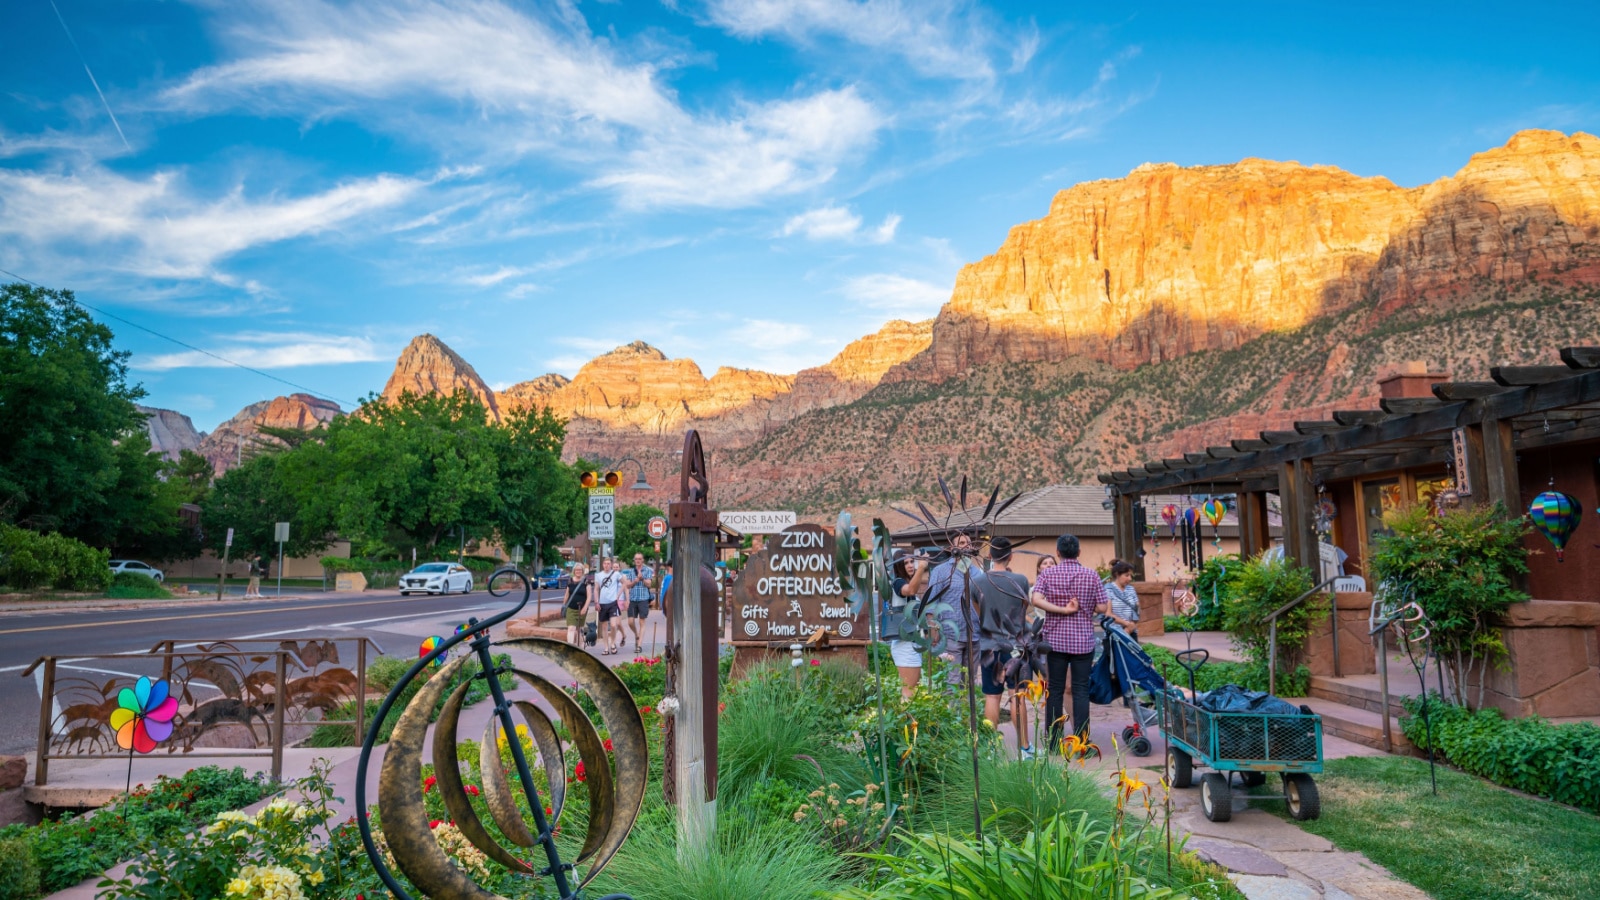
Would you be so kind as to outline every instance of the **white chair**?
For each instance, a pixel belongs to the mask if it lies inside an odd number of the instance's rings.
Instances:
[[[1341,576],[1334,581],[1333,588],[1336,593],[1359,593],[1366,592],[1367,588],[1364,578],[1360,576]]]

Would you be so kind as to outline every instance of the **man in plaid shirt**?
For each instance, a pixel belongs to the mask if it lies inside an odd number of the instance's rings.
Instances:
[[[1063,706],[1069,668],[1071,675],[1073,733],[1087,741],[1089,726],[1089,679],[1095,644],[1093,616],[1106,610],[1108,601],[1103,585],[1096,573],[1079,563],[1080,541],[1074,536],[1066,533],[1057,539],[1057,549],[1061,563],[1040,573],[1031,595],[1031,603],[1046,613],[1043,634],[1048,646],[1046,720],[1051,726],[1051,748],[1059,747],[1063,721]]]

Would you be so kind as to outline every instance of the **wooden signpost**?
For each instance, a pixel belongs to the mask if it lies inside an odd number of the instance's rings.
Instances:
[[[831,650],[850,648],[860,653],[869,642],[870,618],[866,609],[852,616],[835,564],[834,529],[814,524],[797,524],[769,537],[762,549],[750,556],[733,589],[733,643],[736,649],[735,670],[740,670],[755,659],[787,654],[792,644],[822,645]],[[816,632],[826,628],[825,642]]]

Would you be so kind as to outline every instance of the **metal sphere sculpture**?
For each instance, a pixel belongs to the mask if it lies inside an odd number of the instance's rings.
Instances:
[[[610,862],[630,833],[644,801],[648,768],[648,747],[641,713],[621,679],[596,658],[565,643],[539,638],[505,640],[493,645],[524,650],[554,662],[595,702],[614,749],[615,772],[595,725],[567,691],[547,678],[521,669],[497,667],[491,655],[490,629],[519,613],[533,595],[531,581],[515,569],[501,569],[489,577],[488,590],[497,597],[496,580],[505,577],[523,581],[523,597],[510,609],[481,622],[474,619],[448,639],[438,638],[390,691],[369,727],[358,763],[355,805],[365,810],[368,763],[380,726],[407,686],[457,645],[469,641],[469,651],[432,674],[399,715],[379,774],[378,805],[387,846],[396,866],[424,896],[436,900],[498,900],[451,861],[432,834],[418,785],[430,712],[443,702],[432,744],[436,786],[458,829],[479,851],[515,872],[553,879],[556,897],[571,900]],[[481,745],[484,800],[495,825],[513,845],[543,849],[547,865],[539,868],[516,855],[493,839],[468,799],[457,763],[457,733],[462,705],[470,685],[479,678],[487,681],[496,714],[487,724]],[[507,699],[498,677],[507,671],[523,681],[550,704],[585,767],[591,812],[583,845],[573,862],[589,864],[575,885],[573,865],[562,862],[554,837],[567,797],[566,750],[550,717],[532,702]],[[356,818],[369,861],[395,898],[413,900],[386,863],[365,816]],[[549,802],[541,801],[511,710],[522,717],[549,782]],[[500,762],[499,739],[504,735],[516,767],[519,786],[533,819],[532,827],[524,820]],[[478,671],[449,690],[469,659],[477,659]],[[625,895],[614,894],[600,900],[625,900]]]
[[[1531,503],[1528,512],[1536,529],[1548,539],[1554,547],[1558,562],[1564,562],[1564,551],[1569,537],[1581,521],[1582,507],[1576,499],[1562,492],[1551,490],[1539,494]]]

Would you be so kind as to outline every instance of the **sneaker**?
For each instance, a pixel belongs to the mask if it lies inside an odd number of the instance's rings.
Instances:
[[[1021,748],[1020,753],[1021,760],[1031,760],[1035,758],[1035,752],[1033,747],[1030,746]]]

